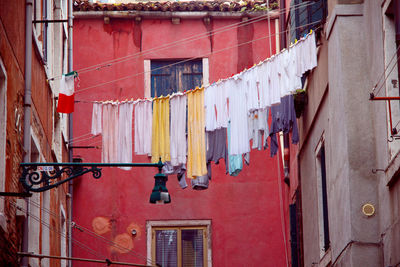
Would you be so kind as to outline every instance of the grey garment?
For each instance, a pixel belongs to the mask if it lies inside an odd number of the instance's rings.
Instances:
[[[211,162],[212,161],[216,163],[214,164],[219,164],[219,159],[223,158],[225,162],[226,172],[227,174],[229,172],[229,168],[227,159],[228,157],[227,141],[227,137],[226,128],[221,128],[213,131],[206,131],[207,147],[206,160],[207,158],[207,164]],[[211,172],[211,168],[209,168],[210,170]],[[211,177],[211,173],[209,176]]]
[[[206,131],[206,139],[207,151],[206,155],[207,165],[207,174],[203,176],[195,177],[197,178],[191,180],[191,184],[193,189],[198,190],[203,190],[208,188],[209,184],[209,180],[211,180],[211,161],[215,162],[215,164],[219,164],[219,161],[222,157],[225,161],[226,170],[227,174],[229,170],[228,160],[227,162],[228,152],[226,142],[226,128],[220,128],[222,129],[217,129],[213,131]]]
[[[197,177],[196,178],[191,180],[192,189],[197,190],[203,190],[208,189],[209,183],[209,179],[208,175],[206,175]]]
[[[168,177],[168,175],[177,174],[177,178],[180,185],[182,189],[184,189],[188,186],[186,182],[186,168],[185,164],[181,164],[177,166],[172,166],[171,162],[169,161],[165,162],[164,161],[164,165],[162,169],[162,173],[166,174]]]
[[[296,117],[294,105],[293,95],[289,95],[281,98],[281,104],[271,107],[271,112],[272,120],[270,132],[271,142],[270,146],[271,150],[271,158],[277,153],[278,149],[278,143],[276,133],[279,133],[281,131],[284,133],[289,133],[292,129],[292,143],[295,144],[299,142],[299,137]]]

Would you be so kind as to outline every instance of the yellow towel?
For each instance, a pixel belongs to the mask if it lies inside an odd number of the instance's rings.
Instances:
[[[158,162],[160,157],[163,162],[170,161],[170,142],[169,119],[169,97],[161,97],[153,100],[153,113],[152,136],[152,157],[151,161],[154,163]]]
[[[195,90],[191,91],[187,94],[188,108],[188,149],[187,172],[187,178],[194,178],[198,176],[202,176],[207,174],[206,159],[205,132],[205,121],[204,98],[204,88],[196,88]]]

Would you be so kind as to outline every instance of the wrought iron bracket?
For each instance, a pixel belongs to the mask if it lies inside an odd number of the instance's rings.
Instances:
[[[20,178],[20,182],[26,191],[27,192],[41,192],[49,190],[80,176],[87,173],[92,173],[93,178],[98,179],[102,176],[102,167],[154,167],[158,168],[160,174],[164,164],[160,161],[157,163],[85,163],[79,162],[57,163],[41,163],[37,162],[33,163],[21,163],[22,173]]]

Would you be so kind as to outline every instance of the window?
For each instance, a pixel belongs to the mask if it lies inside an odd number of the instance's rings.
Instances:
[[[199,221],[166,221],[148,222],[147,226],[148,240],[148,244],[151,249],[151,259],[156,263],[164,267],[211,267],[211,251],[209,243],[210,229],[210,220],[201,220]]]
[[[301,201],[300,191],[297,189],[295,193],[295,199],[294,203],[289,205],[290,221],[290,233],[291,255],[291,267],[299,267],[304,265],[303,259],[302,246],[303,245],[302,240],[302,228],[301,224],[302,220]]]
[[[5,180],[6,158],[6,131],[7,109],[7,92],[6,94],[7,86],[7,77],[5,69],[2,61],[0,58],[0,192],[5,192]],[[6,219],[4,215],[4,200],[2,197],[0,200],[0,226],[6,231]]]
[[[48,60],[48,54],[49,44],[48,46],[49,38],[49,23],[33,23],[33,29],[35,38],[35,42],[40,53],[43,61],[46,64]],[[49,14],[49,0],[33,0],[33,20],[45,20],[50,19]]]
[[[313,1],[307,0],[291,0],[290,17],[290,41],[293,43],[295,39],[299,39],[310,31],[310,29],[315,29],[319,25],[320,25],[327,15],[327,0],[317,0]]]
[[[397,1],[386,1],[383,8],[384,51],[385,73],[385,84],[379,83],[377,86],[379,89],[384,86],[386,90],[386,96],[391,97],[396,97],[400,96],[399,75],[400,75],[398,62],[400,54],[400,49],[398,49],[400,45],[400,35],[397,36],[396,32],[400,32],[400,27],[396,28],[396,22],[400,24],[400,11],[395,12],[400,7],[396,8],[395,5]],[[400,121],[400,102],[394,101],[386,101],[387,109],[387,128],[388,136],[398,135],[400,131],[398,124]],[[397,142],[388,142],[389,154],[390,160],[396,157],[396,156],[400,150],[400,144]],[[382,96],[382,91],[378,96]],[[391,120],[393,124],[390,124]]]
[[[325,254],[325,252],[329,249],[330,245],[329,230],[328,206],[327,189],[326,164],[324,141],[322,140],[319,144],[316,151],[317,184],[318,200],[318,207],[319,229],[319,235],[320,253],[321,259]]]
[[[180,61],[171,61],[151,60],[151,97],[159,96],[163,95],[165,96],[174,92],[188,90],[193,89],[196,87],[200,87],[203,83],[203,72],[202,59],[192,60],[185,62],[177,63]]]

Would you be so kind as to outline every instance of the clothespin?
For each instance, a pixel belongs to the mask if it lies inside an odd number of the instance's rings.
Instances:
[[[298,42],[297,37],[295,40],[295,44]]]
[[[310,34],[312,34],[313,30],[311,28],[310,30]]]

